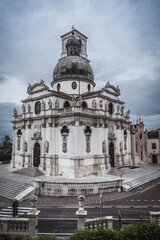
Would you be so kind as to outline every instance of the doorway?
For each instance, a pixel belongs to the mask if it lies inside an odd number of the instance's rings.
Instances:
[[[35,167],[39,167],[40,163],[40,145],[37,141],[34,146],[34,159],[33,166]]]
[[[114,167],[114,144],[111,142],[109,145],[109,153],[110,159],[111,167]]]
[[[152,155],[152,163],[157,164],[157,155]]]

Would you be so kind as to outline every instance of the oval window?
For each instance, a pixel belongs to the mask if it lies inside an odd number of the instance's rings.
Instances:
[[[76,82],[72,82],[72,88],[75,90],[77,87],[77,83]]]
[[[57,85],[57,91],[60,91],[61,86],[59,82]]]
[[[87,104],[84,100],[82,103],[82,106],[83,108],[87,108]]]

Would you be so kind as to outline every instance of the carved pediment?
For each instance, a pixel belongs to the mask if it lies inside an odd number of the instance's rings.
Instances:
[[[30,94],[31,94],[44,91],[44,90],[48,90],[50,88],[46,85],[45,84],[43,80],[42,80],[38,83],[36,83],[32,85],[30,84],[28,84],[27,93]]]
[[[119,96],[120,95],[120,91],[119,86],[116,87],[110,84],[109,81],[108,81],[105,86],[105,87],[101,89],[105,92],[106,92],[110,93],[114,95]]]

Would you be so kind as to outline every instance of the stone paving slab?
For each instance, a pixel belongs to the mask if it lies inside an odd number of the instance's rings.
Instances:
[[[127,168],[122,168],[116,169],[116,175],[109,175],[101,176],[100,178],[95,176],[90,176],[82,179],[78,179],[76,180],[82,182],[82,180],[88,182],[99,179],[98,181],[116,179],[122,174],[123,177],[125,182],[129,181],[134,180],[144,175],[153,173],[154,172],[160,169],[159,165],[147,164],[143,166],[142,167],[133,169]],[[39,197],[38,204],[38,206],[66,206],[70,205],[71,206],[76,205],[76,207],[78,203],[77,201],[77,197]],[[37,177],[36,178],[30,176],[26,176],[19,174],[17,174],[13,173],[13,169],[10,168],[10,165],[0,165],[0,176],[3,177],[14,180],[27,183],[32,183],[33,179],[37,179]],[[111,201],[116,199],[120,199],[129,196],[130,196],[134,193],[128,192],[122,192],[120,193],[114,192],[110,193],[107,193],[103,194],[103,200],[106,201]],[[87,197],[85,203],[86,204],[99,203],[99,194],[88,196]],[[38,178],[43,179],[50,180],[65,181],[67,180],[65,178],[59,177],[52,177],[40,176]],[[11,201],[2,197],[0,197],[0,206],[4,206],[8,203],[11,203]],[[20,204],[23,206],[29,206],[30,204],[28,200]],[[73,179],[67,179],[68,181],[73,181]]]

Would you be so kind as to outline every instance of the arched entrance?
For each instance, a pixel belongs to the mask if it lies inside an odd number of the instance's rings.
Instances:
[[[111,142],[109,145],[109,153],[110,159],[111,167],[114,167],[114,144]]]
[[[153,163],[157,164],[157,155],[152,155],[152,163]]]
[[[33,166],[35,167],[39,167],[40,163],[40,145],[37,141],[34,146],[34,159]]]
[[[141,156],[141,161],[143,161],[143,146],[141,146],[141,154],[140,152]]]

